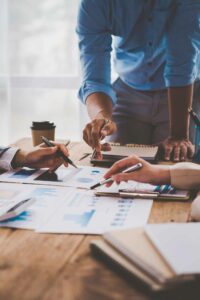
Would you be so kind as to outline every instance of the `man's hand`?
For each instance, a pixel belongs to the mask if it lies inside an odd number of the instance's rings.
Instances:
[[[183,139],[177,140],[170,138],[169,138],[160,144],[160,148],[166,161],[173,160],[177,162],[180,161],[184,161],[188,158],[190,159],[193,157],[194,153],[194,147],[191,142],[187,139]]]
[[[105,179],[112,177],[115,182],[119,184],[122,181],[127,181],[132,180],[144,183],[149,183],[157,185],[158,184],[170,184],[171,179],[170,178],[170,170],[168,166],[154,165],[152,165],[140,158],[134,155],[127,158],[121,160],[115,163],[104,176]],[[142,163],[143,167],[141,169],[134,172],[128,173],[122,173],[123,170],[136,164],[138,163]],[[113,183],[111,183],[106,186],[109,186]]]
[[[32,149],[34,150],[29,151],[19,150],[15,156],[12,162],[12,166],[15,168],[20,167],[28,167],[37,169],[42,168],[47,168],[54,169],[58,168],[61,164],[64,164],[67,168],[68,164],[62,160],[63,159],[57,156],[57,152],[58,148],[60,150],[67,156],[69,155],[68,151],[64,144],[60,144],[54,143],[56,147],[43,148],[45,147],[36,147]]]
[[[117,129],[116,125],[112,120],[104,118],[97,118],[99,119],[94,119],[94,120],[87,124],[83,132],[83,138],[87,144],[91,146],[92,148],[96,150],[96,154],[97,158],[100,158],[101,156],[101,146],[100,141],[106,137],[114,133]]]

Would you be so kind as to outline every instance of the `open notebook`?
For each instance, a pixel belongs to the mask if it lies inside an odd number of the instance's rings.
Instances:
[[[180,224],[173,223],[175,224],[160,224],[148,225],[144,228],[122,230],[106,232],[103,236],[104,240],[94,240],[91,244],[91,248],[96,254],[100,254],[109,259],[119,267],[125,270],[135,278],[140,280],[149,288],[155,291],[163,289],[169,289],[186,282],[193,282],[200,279],[200,262],[199,258],[200,248],[200,223]]]
[[[134,154],[135,155],[139,156],[144,159],[148,161],[155,161],[158,150],[158,146],[149,145],[145,145],[131,144],[121,145],[118,143],[110,143],[111,149],[111,151],[102,151],[102,153],[103,159],[101,160],[96,159],[95,155],[95,151],[93,154],[91,158],[91,163],[100,164],[111,164],[121,159]]]

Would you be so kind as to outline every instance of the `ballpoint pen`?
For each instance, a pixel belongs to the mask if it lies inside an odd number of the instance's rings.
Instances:
[[[104,119],[104,124],[101,129],[102,130],[108,123],[109,125],[110,120],[105,118]],[[95,159],[97,153],[96,149],[95,148],[92,155]],[[101,141],[106,137],[102,135],[100,137],[100,144],[101,142]]]
[[[142,168],[142,163],[138,163],[128,168],[121,172],[124,173],[129,173],[133,172]],[[110,176],[110,178],[103,180],[96,184],[90,187],[90,189],[94,189],[98,187],[106,184],[109,183],[113,182],[113,180]]]
[[[63,160],[68,163],[72,165],[73,167],[78,168],[73,162],[72,160],[65,155],[64,154],[61,150],[57,150],[57,152],[58,156],[62,157]],[[55,147],[55,145],[45,137],[41,136],[42,141],[49,147]]]
[[[28,198],[19,202],[13,206],[12,206],[7,210],[2,212],[1,210],[0,215],[0,222],[5,221],[9,219],[13,218],[25,211],[29,206],[33,204],[36,200],[35,198]]]
[[[193,120],[195,124],[195,125],[200,126],[200,120],[196,113],[194,112],[192,108],[190,108],[189,111],[190,115]]]

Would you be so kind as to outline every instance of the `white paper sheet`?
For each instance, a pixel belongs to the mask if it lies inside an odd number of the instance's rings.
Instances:
[[[145,231],[147,235],[151,240],[162,256],[177,275],[190,274],[200,273],[200,223],[171,223],[169,224],[153,224],[145,226]]]
[[[152,200],[143,200],[117,199],[106,197],[101,197],[101,198],[94,196],[91,191],[73,190],[68,196],[66,200],[60,208],[42,225],[37,229],[39,232],[52,233],[69,233],[92,234],[101,234],[105,231],[114,229],[135,227],[142,226],[147,222],[152,206]]]
[[[126,182],[122,182],[118,185],[115,183],[113,183],[110,187],[106,187],[105,185],[102,186],[97,189],[96,188],[96,192],[108,193],[109,194],[114,194],[118,193],[118,191],[122,189],[134,191],[138,191],[143,192],[141,191],[148,192],[154,192],[156,187],[155,185],[148,184],[144,183],[140,183],[135,181],[130,181]]]
[[[0,182],[28,183],[31,184],[54,185],[57,186],[67,186],[81,188],[85,188],[87,189],[101,180],[107,169],[103,168],[90,167],[86,166],[81,166],[77,169],[70,167],[66,168],[62,165],[56,172],[47,176],[47,169],[39,170],[34,170],[26,168],[7,172],[0,175]]]
[[[18,184],[0,183],[0,202],[5,200],[12,201],[12,199],[18,199],[16,198],[24,199],[32,197],[36,198],[36,202],[32,205],[25,211],[18,216],[14,218],[4,222],[0,222],[0,227],[7,227],[29,229],[35,229],[46,220],[46,218],[53,213],[57,208],[61,206],[66,197],[69,188],[56,187],[52,186],[28,185]]]
[[[36,198],[36,202],[20,215],[8,221],[0,223],[0,226],[37,230],[38,232],[61,233],[99,234],[112,229],[126,228],[142,226],[147,222],[151,210],[152,200],[143,200],[119,199],[108,197],[96,197],[93,191],[78,189],[71,187],[60,187],[52,185],[19,184],[9,183],[0,183],[0,200],[2,195],[3,202],[7,198],[10,202],[13,197],[17,197],[28,198],[32,197]],[[76,184],[79,175],[71,180],[72,184]],[[96,173],[94,176],[96,182]]]

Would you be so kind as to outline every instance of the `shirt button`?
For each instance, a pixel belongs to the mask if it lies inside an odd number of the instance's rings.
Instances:
[[[151,48],[152,45],[152,42],[150,42],[152,41],[148,42],[148,44]]]

